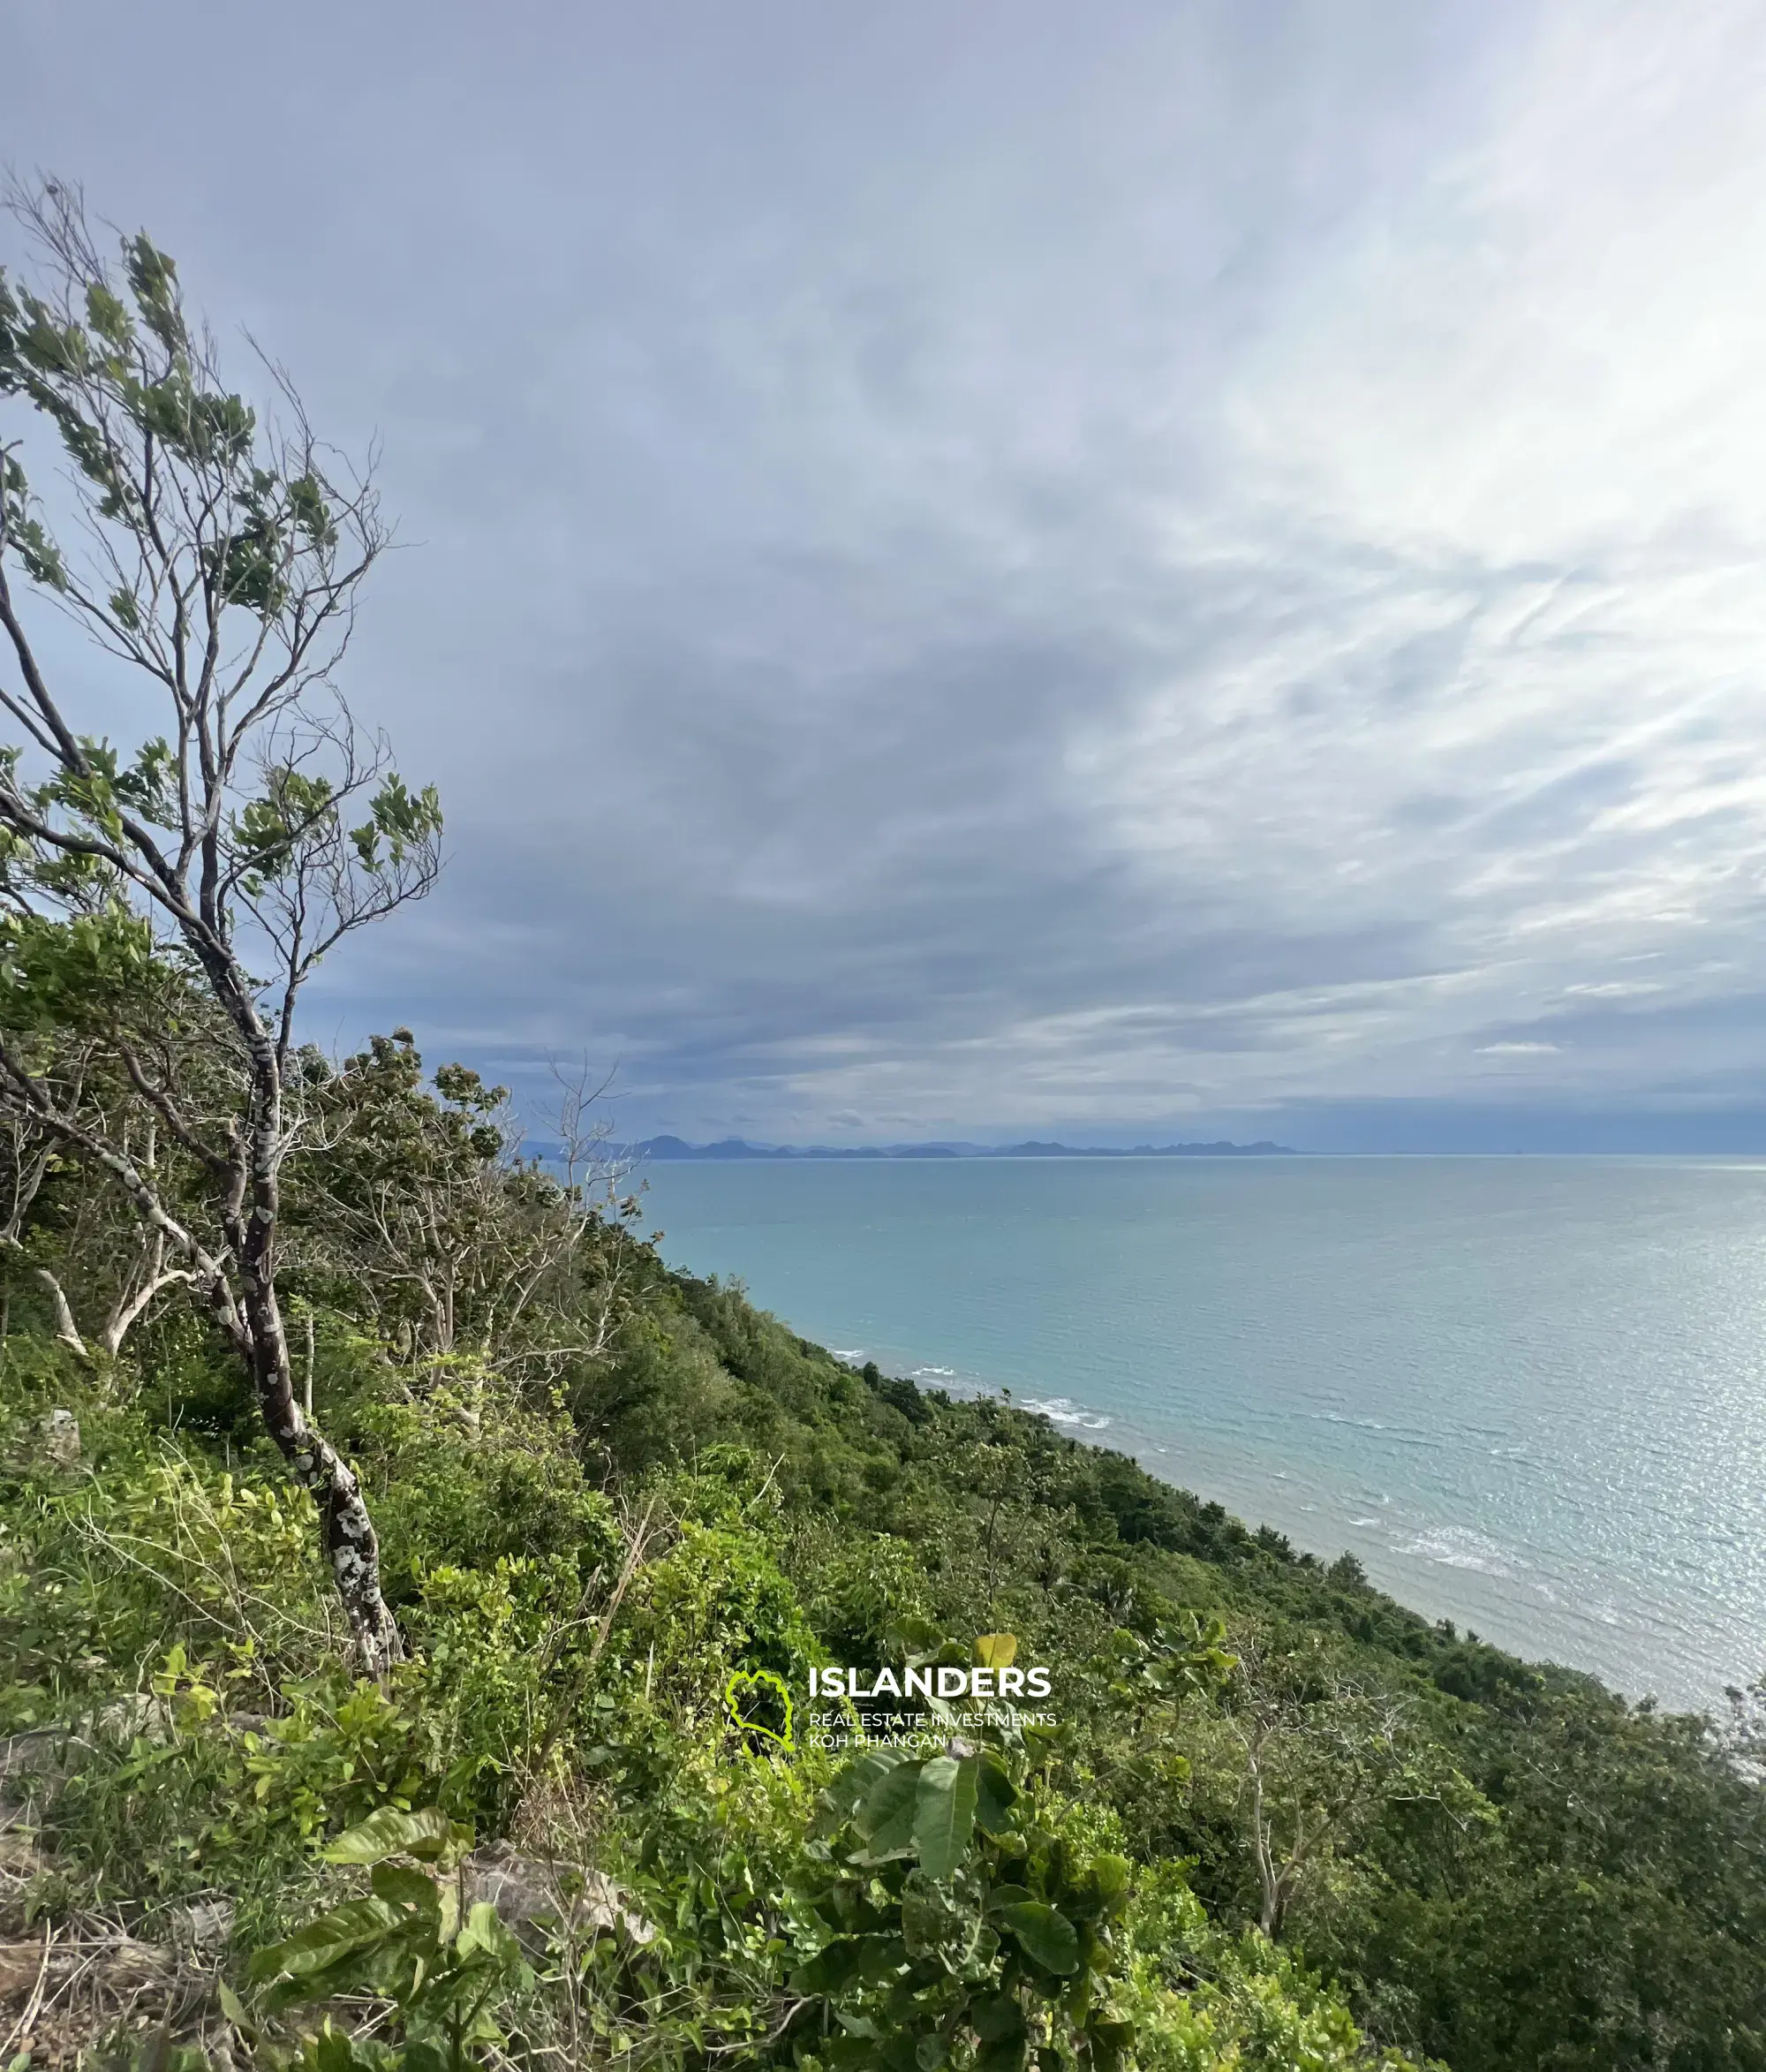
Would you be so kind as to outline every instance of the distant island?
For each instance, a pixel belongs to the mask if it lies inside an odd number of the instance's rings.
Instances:
[[[1072,1146],[1060,1143],[1030,1140],[1007,1146],[943,1141],[856,1147],[762,1146],[734,1138],[698,1146],[670,1135],[662,1135],[619,1148],[623,1156],[657,1162],[676,1161],[1068,1158],[1142,1158],[1302,1155],[1290,1148],[1267,1140],[1244,1145],[1224,1140],[1206,1143],[1136,1146],[1132,1147]]]

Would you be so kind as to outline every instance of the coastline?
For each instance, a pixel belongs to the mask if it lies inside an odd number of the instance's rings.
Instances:
[[[1717,1707],[1766,1662],[1765,1598],[1751,1517],[1760,1501],[1724,1434],[1759,1401],[1754,1316],[1734,1302],[1741,1254],[1766,1230],[1766,1172],[1752,1160],[1394,1159],[1252,1161],[678,1165],[655,1172],[648,1206],[673,1263],[733,1276],[808,1337],[932,1387],[1047,1406],[1058,1427],[1272,1528],[1328,1562],[1347,1550],[1397,1600],[1480,1633],[1528,1660],[1556,1660],[1676,1708]],[[1676,1508],[1680,1486],[1700,1489],[1700,1507]]]

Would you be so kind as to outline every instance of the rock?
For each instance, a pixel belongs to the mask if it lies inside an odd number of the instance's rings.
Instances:
[[[230,1939],[236,1916],[234,1902],[223,1896],[218,1895],[177,1907],[173,1915],[175,1939],[178,1945],[197,1953],[211,1954],[222,1950]]]
[[[655,1939],[657,1929],[640,1914],[625,1905],[630,1894],[603,1873],[592,1870],[586,1872],[580,1903],[586,1919],[599,1931],[623,1933],[637,1945],[646,1945]]]
[[[140,1736],[158,1745],[172,1739],[177,1730],[170,1704],[166,1700],[150,1692],[136,1691],[122,1695],[107,1702],[81,1723],[88,1732],[128,1742]]]
[[[62,1752],[70,1738],[67,1728],[57,1727],[26,1730],[0,1739],[0,1790],[15,1781],[52,1773],[64,1766]]]
[[[39,1802],[51,1794],[54,1786],[70,1765],[69,1735],[66,1728],[57,1728],[23,1732],[0,1738],[0,1828],[12,1829],[21,1823],[27,1823]]]
[[[629,1894],[600,1871],[555,1865],[522,1855],[506,1843],[494,1843],[467,1857],[461,1866],[466,1905],[489,1901],[503,1921],[532,1951],[544,1949],[549,1925],[572,1920],[577,1933],[620,1933],[639,1946],[650,1943],[657,1932],[654,1926],[628,1905]]]
[[[45,1454],[51,1464],[66,1469],[75,1467],[80,1457],[81,1447],[79,1424],[72,1413],[65,1409],[56,1409],[43,1420],[42,1430]]]

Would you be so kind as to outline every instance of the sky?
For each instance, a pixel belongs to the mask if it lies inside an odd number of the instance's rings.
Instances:
[[[1101,1144],[1238,1134],[1322,1149],[1766,1149],[1766,26],[1757,4],[1270,4],[714,0],[240,8],[0,0],[0,160],[83,183],[93,211],[155,235],[224,337],[245,327],[289,367],[322,432],[353,451],[375,439],[403,548],[377,571],[344,687],[449,811],[442,889],[325,967],[306,1025],[328,1047],[398,1024],[512,1085],[538,1126],[555,1062],[607,1075],[619,1131],[829,1143],[1053,1136]]]

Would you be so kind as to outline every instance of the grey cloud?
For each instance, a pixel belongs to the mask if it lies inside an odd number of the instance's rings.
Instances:
[[[1498,351],[1531,305],[1485,253],[1511,227],[1557,45],[1545,10],[1015,5],[869,11],[743,6],[312,9],[288,21],[179,3],[149,19],[117,4],[18,9],[0,106],[11,155],[86,178],[97,207],[155,227],[217,316],[245,318],[294,368],[321,420],[358,446],[378,427],[408,549],[388,563],[352,665],[355,696],[449,798],[453,865],[435,901],[326,974],[311,1026],[326,1041],[404,1020],[541,1095],[547,1052],[619,1062],[623,1125],[781,1136],[1084,1126],[1126,1134],[1175,1117],[1319,1114],[1318,1103],[1481,1101],[1497,1078],[1530,1100],[1741,1098],[1765,815],[1751,794],[1750,608],[1720,586],[1757,547],[1720,491],[1701,521],[1596,495],[1536,539],[1483,516],[1482,466],[1531,515],[1560,494],[1529,473],[1521,376],[1487,386],[1483,445],[1437,422],[1451,354],[1402,341],[1450,304]],[[1660,1012],[1590,1003],[1648,956]],[[1393,425],[1415,420],[1413,474],[1390,460]]]

